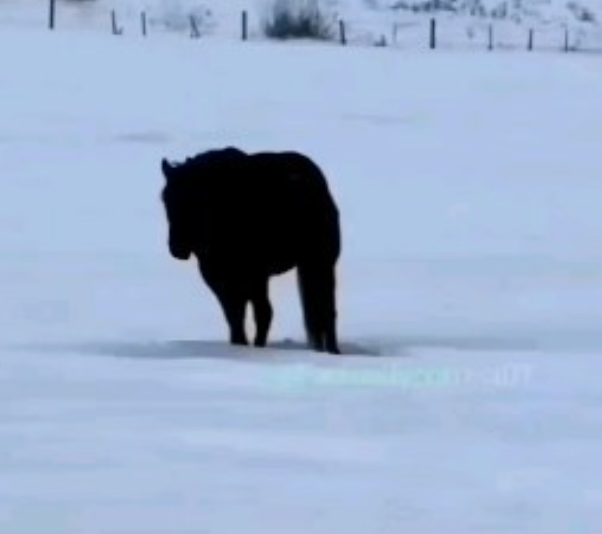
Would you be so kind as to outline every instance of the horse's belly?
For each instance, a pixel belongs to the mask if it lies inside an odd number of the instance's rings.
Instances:
[[[285,273],[295,267],[295,262],[283,260],[284,261],[277,261],[272,263],[269,267],[269,271],[270,275],[280,275]]]
[[[263,258],[267,269],[270,275],[280,275],[290,270],[296,266],[298,254],[291,242],[287,243],[272,243],[271,246],[265,248],[255,257],[258,259]]]

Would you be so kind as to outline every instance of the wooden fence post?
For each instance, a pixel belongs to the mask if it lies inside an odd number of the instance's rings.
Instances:
[[[488,28],[488,50],[493,50],[494,46],[494,31],[493,24],[490,24]]]
[[[429,46],[432,51],[436,48],[436,20],[437,19],[433,18],[430,21],[430,27]]]
[[[570,38],[568,26],[564,28],[564,50],[565,52],[569,52],[570,48]]]
[[[340,41],[343,46],[347,44],[346,34],[346,30],[344,21],[341,18],[339,21],[339,33]]]
[[[192,15],[190,15],[191,31],[191,37],[192,39],[196,39],[200,37],[200,32],[195,17]]]
[[[141,26],[142,34],[145,38],[147,35],[147,20],[145,11],[142,11],[141,14]]]
[[[534,42],[534,31],[531,27],[531,29],[529,29],[528,40],[528,50],[531,51],[533,50]]]
[[[56,2],[56,0],[50,0],[49,3],[49,29],[54,31],[55,25]]]
[[[248,14],[246,10],[242,10],[241,23],[241,29],[242,39],[243,41],[247,41],[248,37]]]
[[[112,31],[113,35],[120,35],[123,33],[123,29],[118,27],[116,11],[112,9],[111,14],[111,19]]]

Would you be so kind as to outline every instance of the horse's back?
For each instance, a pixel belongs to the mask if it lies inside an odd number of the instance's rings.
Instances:
[[[271,274],[280,274],[298,265],[301,260],[310,256],[321,256],[330,260],[339,256],[340,244],[338,210],[322,171],[311,158],[299,152],[293,151],[247,153],[233,147],[204,152],[191,160],[191,178],[198,183],[197,199],[199,228],[217,255],[233,261],[237,258],[251,268],[267,269]]]
[[[252,205],[253,213],[252,219],[260,223],[263,228],[258,233],[266,251],[281,251],[283,256],[294,257],[296,262],[309,255],[323,256],[332,259],[338,257],[340,250],[340,236],[338,208],[329,189],[327,181],[321,169],[309,156],[293,151],[259,152],[249,156],[249,177],[257,189],[256,202]]]
[[[261,205],[266,199],[282,202],[302,202],[315,201],[320,198],[332,200],[326,179],[321,169],[310,157],[299,152],[291,151],[270,152],[266,151],[247,153],[235,147],[228,146],[222,149],[209,150],[189,160],[191,173],[198,174],[199,189],[210,191],[216,202],[228,204],[236,197],[243,200],[245,205]]]

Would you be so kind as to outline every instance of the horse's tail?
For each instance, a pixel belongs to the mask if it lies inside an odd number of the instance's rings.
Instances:
[[[299,292],[302,308],[304,324],[308,343],[313,349],[333,353],[339,353],[336,329],[336,291],[335,268],[334,264],[326,263],[319,265],[309,265],[301,263],[298,268],[298,278]]]
[[[338,208],[330,191],[325,175],[318,165],[309,157],[298,153],[289,153],[286,157],[290,164],[290,174],[305,178],[295,182],[297,188],[295,197],[303,208],[303,225],[304,237],[302,238],[300,258],[297,269],[300,298],[302,306],[305,328],[309,345],[315,350],[339,353],[336,329],[336,283],[335,274],[336,264],[341,253],[341,232]]]

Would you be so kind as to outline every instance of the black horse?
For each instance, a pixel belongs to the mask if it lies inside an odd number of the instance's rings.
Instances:
[[[202,153],[179,164],[173,164],[162,158],[161,166],[165,181],[162,196],[168,222],[170,254],[176,259],[185,260],[196,255],[200,273],[219,301],[230,329],[230,343],[238,345],[248,345],[244,326],[247,303],[252,304],[256,327],[254,345],[263,348],[267,343],[273,312],[269,297],[269,278],[296,268],[305,326],[309,344],[314,350],[338,354],[335,269],[341,253],[341,234],[338,208],[332,196],[323,172],[309,157],[297,152],[269,152],[247,153],[231,146]]]

